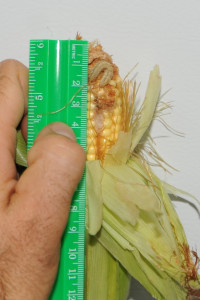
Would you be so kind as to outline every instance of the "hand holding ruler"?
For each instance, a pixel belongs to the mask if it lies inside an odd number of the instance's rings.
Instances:
[[[87,129],[87,91],[88,69],[88,42],[80,40],[30,40],[30,47],[29,74],[29,91],[28,114],[28,131],[27,150],[31,148],[37,135],[43,127],[55,121],[61,121],[67,123],[74,131],[78,142],[86,151]],[[49,300],[84,300],[85,246],[85,200],[86,196],[85,185],[85,174],[84,174],[73,197],[67,226],[62,239],[61,255],[59,269],[56,281]]]

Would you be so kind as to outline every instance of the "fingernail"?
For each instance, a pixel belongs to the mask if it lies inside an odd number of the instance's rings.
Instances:
[[[51,130],[57,134],[59,134],[65,136],[70,139],[76,141],[76,137],[73,131],[67,124],[60,122],[54,122],[49,125]]]

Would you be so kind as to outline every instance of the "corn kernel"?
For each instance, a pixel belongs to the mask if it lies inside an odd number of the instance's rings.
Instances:
[[[91,154],[95,154],[96,152],[96,147],[95,147],[92,145],[91,144],[88,148],[89,153]]]
[[[104,129],[102,133],[104,137],[105,137],[109,138],[111,134],[111,129]]]
[[[87,159],[88,161],[92,160],[96,160],[94,159],[96,158],[94,154],[87,154]]]
[[[105,119],[103,125],[104,123],[104,128],[108,128],[112,127],[112,119],[111,118],[107,118]]]
[[[110,80],[109,84],[115,87],[117,85],[116,81],[112,80]]]

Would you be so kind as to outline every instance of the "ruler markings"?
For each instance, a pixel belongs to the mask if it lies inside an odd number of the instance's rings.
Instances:
[[[77,141],[86,149],[87,104],[87,83],[88,61],[88,43],[84,41],[62,41],[40,40],[32,40],[30,44],[29,73],[29,98],[28,121],[28,149],[30,149],[39,130],[50,121],[54,121],[56,114],[52,115],[44,116],[40,115],[48,111],[54,111],[63,106],[63,104],[57,107],[53,105],[54,101],[57,96],[53,97],[54,92],[51,87],[55,85],[54,81],[50,82],[52,75],[56,67],[55,65],[57,60],[55,59],[60,54],[62,63],[60,66],[61,70],[64,64],[66,69],[62,73],[66,80],[62,86],[62,90],[64,97],[64,104],[66,104],[66,99],[71,99],[78,89],[83,88],[70,105],[57,116],[59,121],[66,121],[74,130],[77,137]],[[75,193],[70,210],[69,221],[63,237],[61,255],[60,268],[58,274],[57,287],[53,290],[49,300],[69,300],[71,295],[70,291],[74,291],[73,295],[77,295],[75,300],[84,300],[84,270],[85,264],[84,260],[85,236],[85,174]],[[58,44],[64,55],[58,53]],[[47,102],[49,98],[53,99],[51,103]],[[67,90],[64,91],[66,84],[67,81]],[[75,268],[75,272],[69,272]]]

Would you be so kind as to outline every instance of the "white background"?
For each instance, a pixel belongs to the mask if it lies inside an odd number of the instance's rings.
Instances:
[[[165,135],[165,137],[157,139],[157,148],[162,156],[172,165],[180,171],[170,175],[159,171],[160,177],[172,184],[191,193],[200,199],[200,161],[199,157],[200,145],[200,7],[200,0],[168,0],[164,1],[158,0],[101,0],[97,1],[87,0],[82,1],[46,0],[35,1],[23,0],[14,1],[8,0],[0,0],[0,60],[11,58],[18,59],[28,66],[29,48],[29,40],[34,38],[59,39],[74,39],[78,30],[84,38],[90,41],[97,39],[101,42],[107,52],[113,55],[113,59],[120,69],[122,77],[138,62],[137,70],[138,74],[137,78],[142,84],[138,98],[143,98],[149,72],[155,64],[159,64],[163,80],[162,87],[162,93],[171,88],[171,90],[165,97],[165,101],[173,101],[173,110],[171,115],[167,118],[167,122],[174,128],[185,133],[185,137],[180,137],[171,134],[162,128],[158,121],[153,130],[152,136]],[[176,207],[186,231],[190,245],[200,253],[200,222],[197,212],[187,203],[175,203]]]

